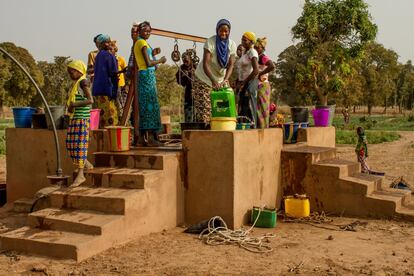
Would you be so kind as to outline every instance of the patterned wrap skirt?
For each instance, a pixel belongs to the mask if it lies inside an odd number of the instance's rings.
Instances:
[[[103,128],[106,126],[114,126],[118,125],[118,112],[116,104],[116,100],[111,98],[107,96],[95,96],[96,107],[100,109],[100,119],[99,128]]]
[[[261,129],[270,127],[269,126],[270,112],[270,105],[271,87],[269,81],[264,81],[266,82],[259,82],[257,94],[257,128],[261,128]]]
[[[194,107],[195,122],[199,122],[208,123],[210,122],[211,114],[211,102],[210,93],[212,89],[210,86],[200,80],[196,77],[195,78],[193,85],[194,104],[193,109]]]
[[[89,141],[89,129],[90,119],[70,119],[69,126],[67,130],[66,143],[66,147],[69,154],[74,164],[79,168],[84,168],[85,162],[87,158],[88,149]]]
[[[138,74],[138,79],[137,86],[139,106],[139,130],[149,130],[158,131],[162,128],[161,124],[160,107],[158,100],[155,71],[156,70],[150,69],[146,70],[140,70]]]

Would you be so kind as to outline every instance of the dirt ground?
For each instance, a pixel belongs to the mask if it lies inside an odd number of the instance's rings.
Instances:
[[[414,131],[407,131],[403,132],[398,132],[401,137],[398,141],[377,144],[368,146],[369,157],[367,160],[368,164],[372,170],[385,172],[386,174],[385,182],[390,180],[390,178],[403,176],[406,181],[411,184],[414,184]],[[354,151],[354,145],[337,145],[337,157],[353,161],[356,161],[356,157]]]
[[[333,223],[324,225],[312,225],[300,223],[287,223],[279,220],[276,229],[254,229],[252,235],[258,235],[270,232],[276,236],[269,239],[269,244],[274,250],[270,253],[260,254],[252,253],[233,245],[211,246],[205,245],[195,236],[182,233],[183,227],[141,237],[125,245],[110,249],[78,264],[73,261],[50,259],[25,255],[14,252],[0,252],[0,275],[22,274],[27,275],[162,275],[229,275],[233,274],[252,275],[288,275],[292,274],[317,275],[414,275],[414,224],[405,222],[348,218],[333,218]],[[409,183],[414,183],[414,132],[401,132],[402,137],[399,141],[369,146],[370,154],[369,163],[374,170],[383,171],[392,176],[404,176]],[[0,211],[0,233],[24,224],[25,216],[8,213],[3,207]],[[337,156],[354,161],[353,146],[339,146]],[[339,226],[358,221],[368,223],[358,226],[352,231],[342,231]]]

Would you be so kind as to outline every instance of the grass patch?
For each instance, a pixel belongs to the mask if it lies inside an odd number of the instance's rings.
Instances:
[[[395,116],[389,116],[377,115],[369,116],[355,115],[351,114],[350,122],[348,125],[344,125],[343,116],[338,114],[337,114],[333,120],[333,124],[337,129],[346,130],[355,130],[358,126],[362,126],[365,130],[390,131],[414,131],[414,121],[408,116],[401,116],[403,115]]]
[[[398,133],[390,131],[366,131],[367,139],[369,144],[377,144],[385,142],[391,142],[400,139],[400,135]],[[337,130],[336,133],[336,143],[339,144],[356,144],[358,140],[358,139],[357,135],[355,131],[343,130]]]

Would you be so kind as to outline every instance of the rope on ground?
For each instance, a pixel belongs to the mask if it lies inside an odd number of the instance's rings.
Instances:
[[[310,225],[319,228],[336,231],[350,231],[357,232],[356,226],[366,226],[368,222],[362,222],[358,220],[348,224],[342,225],[334,224],[332,218],[328,218],[324,211],[320,212],[322,213],[314,212],[308,217],[296,218],[289,217],[284,214],[280,214],[284,217],[283,221],[289,223],[301,223]],[[328,227],[332,225],[334,227]]]
[[[264,243],[270,243],[269,238],[275,237],[275,235],[270,233],[266,234],[256,237],[249,237],[249,234],[252,230],[256,224],[260,215],[261,210],[260,208],[256,219],[253,224],[249,229],[245,230],[241,229],[235,230],[229,230],[225,222],[220,216],[216,216],[211,218],[208,223],[208,228],[203,230],[199,235],[199,239],[203,240],[205,244],[212,245],[221,245],[230,244],[237,245],[242,248],[248,251],[255,253],[265,253],[273,251],[273,247]],[[214,225],[224,225],[219,227],[214,227]]]

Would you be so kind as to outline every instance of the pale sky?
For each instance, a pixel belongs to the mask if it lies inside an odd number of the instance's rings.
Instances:
[[[208,37],[214,34],[216,22],[222,18],[228,18],[232,24],[231,37],[239,45],[242,32],[253,31],[260,37],[266,36],[268,40],[267,52],[275,61],[280,52],[293,43],[292,42],[290,30],[302,12],[303,0],[266,0],[256,1],[234,0],[211,0],[207,1],[173,0],[144,1],[134,0],[64,0],[0,0],[0,42],[10,41],[29,50],[36,60],[53,60],[53,56],[69,56],[86,61],[88,52],[94,49],[93,38],[96,34],[105,33],[118,41],[119,54],[128,57],[131,45],[130,28],[133,21],[148,20],[156,28]],[[374,21],[379,27],[377,41],[399,53],[401,63],[409,59],[414,60],[414,37],[411,32],[413,24],[411,14],[414,10],[414,0],[369,0],[370,11]],[[152,36],[149,41],[153,47],[162,47],[162,53],[169,59],[173,46],[173,39]],[[181,52],[192,46],[192,42],[179,41],[179,48]],[[202,44],[198,44],[198,54],[201,55]]]

